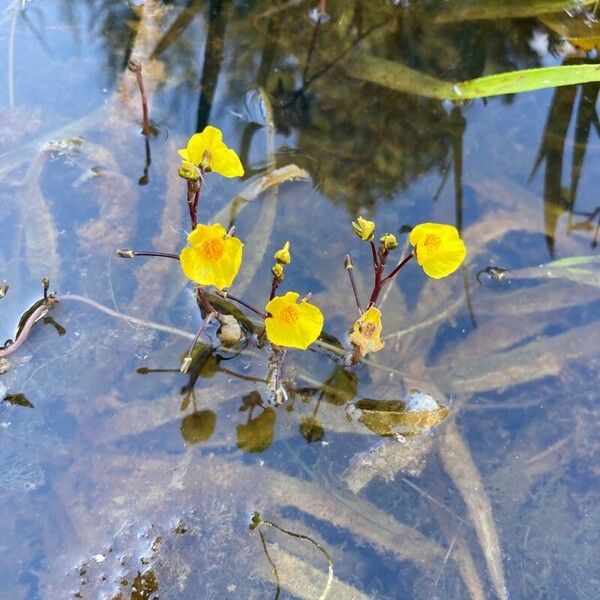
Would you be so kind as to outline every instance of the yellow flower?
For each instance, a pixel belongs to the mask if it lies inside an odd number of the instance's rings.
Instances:
[[[224,227],[219,224],[208,225],[198,224],[194,230],[188,235],[189,246],[183,249],[180,255],[180,264],[186,276],[193,281],[201,285],[211,285],[221,289],[230,286],[238,273],[241,263],[244,244],[238,239],[227,235]]]
[[[375,306],[370,306],[359,318],[354,324],[350,339],[351,343],[356,347],[362,358],[372,352],[376,352],[382,349],[384,345],[380,338],[382,330],[381,313]]]
[[[390,251],[396,248],[398,244],[396,237],[393,234],[387,233],[380,237],[380,241],[383,246],[385,250]]]
[[[191,136],[185,149],[180,149],[179,153],[184,161],[188,161],[206,171],[210,171],[218,173],[226,177],[234,177],[244,175],[244,170],[239,158],[235,151],[227,147],[222,140],[222,133],[219,129],[212,126],[207,126],[201,133],[197,133]]]
[[[358,217],[356,222],[352,222],[352,226],[355,233],[364,241],[371,241],[373,238],[375,227],[375,222],[367,220],[362,217]]]
[[[456,270],[464,260],[467,252],[464,243],[455,227],[447,224],[429,223],[424,223],[414,227],[411,232],[409,238],[410,243],[415,247],[415,254],[418,262],[428,276],[436,279],[448,276]]]
[[[299,294],[295,292],[288,292],[283,296],[278,296],[269,301],[265,307],[265,311],[270,315],[265,319],[266,333],[268,340],[274,344],[279,346],[305,349],[318,338],[322,330],[324,319],[322,312],[318,307],[306,301],[297,302]]]
[[[275,263],[271,270],[271,271],[274,276],[279,279],[283,278],[284,270],[283,265],[279,263]]]
[[[278,263],[282,265],[288,265],[291,261],[290,246],[290,242],[286,241],[283,247],[274,254],[274,258]]]

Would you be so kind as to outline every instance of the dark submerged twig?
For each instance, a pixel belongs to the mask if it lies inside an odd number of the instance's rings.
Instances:
[[[324,555],[328,563],[328,578],[326,586],[319,598],[320,600],[326,597],[331,585],[333,578],[333,561],[327,550],[319,543],[309,536],[302,534],[293,532],[282,527],[268,520],[262,518],[258,512],[254,512],[251,521],[250,530],[259,529],[262,525],[266,525],[272,527],[281,532],[292,537],[309,541],[312,544]]]
[[[260,529],[258,530],[263,550],[267,559],[271,566],[273,570],[274,575],[276,584],[275,600],[279,599],[281,591],[280,579],[276,565],[269,554],[264,535]]]
[[[140,62],[135,59],[131,59],[128,64],[128,69],[135,74],[140,92],[142,102],[143,124],[143,134],[147,137],[150,133],[149,116],[147,100],[142,74],[142,66]]]

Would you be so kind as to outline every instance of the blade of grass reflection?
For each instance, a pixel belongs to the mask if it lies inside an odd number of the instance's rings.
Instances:
[[[595,118],[597,119],[596,107],[598,96],[600,89],[600,84],[596,83],[582,85],[575,121],[574,144],[571,162],[571,182],[569,200],[569,224],[572,225],[573,210],[575,209],[578,187],[592,124]]]
[[[294,478],[264,466],[258,469],[223,460],[215,457],[215,470],[218,466],[219,477],[214,485],[220,486],[236,479],[235,472],[239,473],[240,486],[248,503],[257,502],[256,506],[263,506],[266,502],[272,502],[281,507],[290,506],[321,520],[350,531],[358,538],[373,545],[380,552],[391,552],[394,556],[410,560],[420,567],[429,570],[433,567],[434,561],[445,555],[445,550],[434,541],[426,537],[415,529],[398,521],[392,516],[368,501],[339,492],[323,481],[315,482]],[[311,480],[315,475],[301,460],[299,465]],[[193,479],[193,471],[187,475]],[[288,445],[288,450],[294,454]]]
[[[566,136],[572,116],[577,90],[576,85],[556,89],[554,93],[547,119],[543,138],[528,181],[531,181],[540,165],[545,159],[544,192],[544,227],[547,246],[550,256],[554,258],[556,225],[561,214],[566,210],[569,203],[563,196],[562,183],[563,162]]]
[[[196,131],[202,131],[209,124],[210,114],[213,103],[223,59],[223,52],[225,44],[224,38],[227,21],[228,5],[224,11],[222,0],[210,0],[208,4],[208,13],[202,72],[200,84],[200,95],[198,103],[196,126]]]
[[[517,347],[509,351],[483,355],[479,348],[476,361],[472,359],[458,362],[439,363],[429,369],[432,379],[450,393],[464,394],[511,387],[560,373],[564,366],[569,362],[590,356],[590,349],[596,348],[600,333],[600,323],[594,322],[583,326],[575,327],[563,333],[552,336],[540,336],[533,341]]]
[[[253,244],[247,244],[244,260],[246,265],[237,278],[233,289],[237,295],[243,295],[253,279],[264,257],[271,238],[271,234],[275,221],[278,199],[278,184],[270,187],[267,196],[264,200],[261,212],[256,224],[249,237]],[[266,125],[265,129],[266,135],[266,150],[267,168],[266,173],[267,177],[272,176],[276,167],[275,144],[275,126],[272,107],[268,95],[261,87],[259,93],[264,106]]]
[[[495,524],[491,504],[488,497],[480,474],[473,460],[472,456],[459,431],[453,423],[449,423],[439,446],[439,452],[446,471],[461,494],[483,551],[489,574],[496,593],[501,600],[508,600],[508,593],[502,561],[502,553],[498,534]]]
[[[221,222],[233,225],[238,217],[240,212],[245,208],[247,204],[253,201],[261,194],[267,191],[273,187],[277,187],[287,182],[297,181],[310,182],[311,178],[310,173],[294,164],[289,164],[282,167],[275,169],[270,173],[255,177],[244,189],[228,202],[216,213],[212,219],[215,222]]]
[[[172,24],[165,34],[160,38],[150,56],[151,59],[157,59],[164,51],[169,49],[178,39],[198,16],[206,4],[205,0],[190,0],[177,16]]]
[[[466,125],[466,121],[463,116],[461,110],[458,106],[454,106],[451,112],[450,119],[451,128],[453,135],[453,154],[454,176],[455,221],[456,227],[462,235],[463,228],[463,142]],[[470,277],[470,273],[467,266],[463,264],[461,268],[462,273],[466,304],[473,328],[477,327],[472,300],[472,283]]]
[[[464,523],[461,518],[459,524],[451,520],[447,507],[431,498],[429,502],[430,508],[449,546],[447,555],[434,584],[435,588],[441,576],[447,560],[452,557],[470,594],[471,600],[485,600],[486,597],[476,564],[465,538]],[[435,478],[432,483],[433,492],[440,496],[444,494],[444,482],[439,478]],[[408,482],[403,476],[402,481]]]
[[[281,586],[296,597],[307,600],[331,598],[337,600],[374,600],[351,585],[342,581],[336,577],[332,579],[330,586],[326,588],[326,576],[322,570],[303,560],[283,550],[279,544],[267,543],[270,555],[275,558],[279,569],[286,574],[282,579]],[[255,566],[259,577],[272,582],[273,574],[268,572],[268,566],[258,560]],[[327,589],[327,594],[323,593]]]
[[[58,234],[51,209],[41,190],[40,183],[40,177],[50,154],[42,149],[31,164],[25,176],[23,185],[18,195],[18,204],[20,208],[23,237],[23,247],[16,247],[15,260],[23,256],[28,272],[37,279],[48,277],[52,280],[56,280],[60,271],[61,260],[58,250]]]
[[[544,282],[534,287],[516,291],[506,291],[500,295],[488,293],[480,295],[477,302],[477,309],[480,314],[490,316],[496,316],[500,318],[526,316],[536,314],[540,315],[578,306],[583,306],[598,299],[598,290],[594,289],[594,285],[567,285],[563,282],[558,281]]]
[[[146,319],[155,314],[165,314],[171,306],[181,289],[181,271],[168,261],[147,261],[135,266],[134,275],[138,283],[134,295],[128,306],[139,318]],[[152,248],[167,249],[176,248],[182,244],[179,228],[184,216],[183,205],[181,201],[181,179],[175,169],[166,169],[166,187],[165,200],[158,233],[152,240]],[[172,142],[167,145],[166,156],[176,156],[176,146]],[[161,303],[148,302],[148,298],[161,298]]]

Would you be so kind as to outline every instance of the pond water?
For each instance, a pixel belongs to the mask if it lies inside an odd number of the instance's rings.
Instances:
[[[597,83],[456,103],[431,98],[417,80],[379,86],[390,64],[400,64],[437,79],[457,82],[495,72],[597,60],[565,41],[565,27],[584,24],[592,42],[596,23],[570,2],[250,1],[3,0],[0,15],[0,281],[10,286],[0,301],[0,340],[12,338],[22,313],[41,297],[43,276],[60,299],[50,314],[64,330],[38,322],[23,345],[1,364],[0,395],[0,598],[20,599],[265,598],[399,599],[412,598],[592,598],[597,594],[600,521],[598,474],[599,276],[597,175],[600,165]],[[246,246],[243,266],[230,292],[261,308],[269,297],[273,253],[290,239],[293,258],[280,289],[308,293],[325,314],[326,343],[287,353],[281,377],[289,398],[275,405],[265,380],[271,365],[268,347],[251,343],[235,352],[217,349],[216,327],[209,323],[189,375],[178,369],[202,320],[191,287],[175,261],[158,258],[120,259],[117,248],[180,253],[189,229],[185,181],[178,176],[178,148],[209,123],[220,128],[227,144],[239,153],[246,172],[242,179],[206,175],[200,203],[200,220],[233,225]],[[460,230],[469,251],[465,265],[448,279],[430,280],[412,260],[386,290],[382,302],[384,348],[359,366],[347,366],[335,350],[335,339],[344,340],[357,314],[343,259],[350,253],[359,290],[366,297],[372,278],[370,247],[353,234],[351,222],[361,215],[398,236],[403,249],[406,228],[427,221],[452,223]],[[400,432],[360,413],[363,407],[402,405],[412,391],[409,405],[428,397],[449,410]],[[141,101],[129,58],[140,61],[150,112],[151,136],[141,135]],[[265,521],[250,529],[255,511]]]

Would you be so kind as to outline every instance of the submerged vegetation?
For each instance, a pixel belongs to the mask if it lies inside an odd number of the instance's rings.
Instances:
[[[0,348],[0,486],[4,492],[0,532],[14,547],[0,568],[4,592],[12,598],[280,598],[326,599],[592,597],[597,586],[598,491],[594,485],[597,444],[598,241],[600,222],[595,180],[600,134],[597,107],[599,85],[597,2],[561,0],[291,1],[122,2],[115,0],[13,0],[0,16],[0,45],[7,47],[7,110],[0,112],[0,331],[6,341]]]

